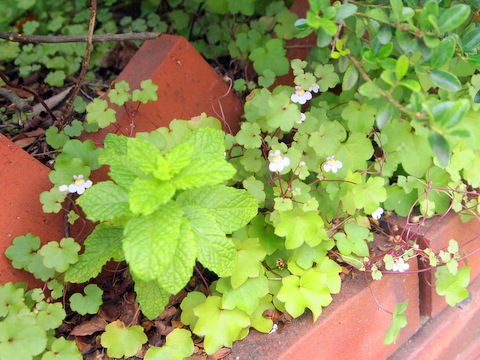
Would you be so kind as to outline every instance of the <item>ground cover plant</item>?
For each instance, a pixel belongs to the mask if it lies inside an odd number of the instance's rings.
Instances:
[[[447,248],[435,252],[417,235],[423,225],[434,223],[450,212],[457,212],[463,221],[478,221],[479,151],[477,116],[480,99],[479,55],[480,31],[476,21],[476,1],[465,3],[409,0],[335,2],[312,0],[304,20],[286,10],[289,3],[260,1],[236,2],[229,0],[197,2],[194,8],[172,1],[166,3],[170,10],[163,21],[177,33],[189,37],[208,60],[231,76],[232,88],[245,98],[244,120],[237,135],[222,131],[222,121],[202,114],[192,120],[174,120],[166,127],[147,133],[107,136],[102,147],[74,138],[82,132],[105,128],[117,120],[109,102],[121,107],[132,100],[138,104],[131,118],[148,101],[158,101],[156,84],[146,78],[135,91],[126,82],[117,82],[103,98],[92,99],[84,108],[87,116],[49,126],[45,133],[47,146],[57,151],[50,177],[53,188],[40,196],[45,212],[65,212],[69,223],[82,222],[81,213],[96,226],[84,242],[84,252],[71,236],[42,246],[34,234],[17,237],[6,253],[14,267],[27,270],[46,283],[45,288],[26,291],[23,285],[6,284],[0,288],[0,358],[21,351],[24,359],[93,356],[104,350],[109,357],[180,359],[202,351],[219,357],[253,328],[264,333],[276,332],[279,326],[309,310],[314,322],[341,289],[343,272],[362,271],[377,281],[386,273],[407,273],[415,260],[423,271],[435,268],[436,289],[451,307],[467,298],[470,269],[458,265],[466,256],[453,238]],[[287,60],[287,40],[316,35],[316,41],[307,58]],[[391,310],[393,320],[384,340],[386,345],[394,342],[406,322],[407,300]],[[122,264],[109,284],[96,279],[105,264],[112,259]],[[103,165],[109,166],[109,180],[93,184],[89,175]],[[380,254],[368,247],[377,236],[386,239]],[[31,8],[40,14],[36,2],[21,2],[18,12]],[[32,328],[44,334],[35,343],[27,344]],[[394,227],[390,219],[397,215],[406,218],[403,228]],[[119,22],[140,29],[143,20],[123,19]],[[275,83],[292,69],[293,83]],[[155,6],[155,2],[142,2],[141,12]],[[9,45],[18,56],[29,50]],[[6,110],[6,123],[18,122]],[[64,337],[75,338],[80,350]],[[99,345],[90,339],[100,334]]]

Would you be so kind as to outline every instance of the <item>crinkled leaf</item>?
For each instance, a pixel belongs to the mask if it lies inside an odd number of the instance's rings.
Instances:
[[[78,261],[69,267],[65,275],[65,281],[76,283],[80,283],[85,282],[96,276],[101,272],[103,265],[107,263],[112,258],[118,261],[123,259],[122,241],[123,235],[123,228],[106,224],[99,224],[87,238],[84,242],[85,252],[79,256]]]
[[[192,276],[193,269],[196,259],[196,248],[195,235],[191,229],[188,221],[184,220],[180,229],[179,240],[175,249],[170,266],[163,270],[158,278],[159,284],[166,290],[173,294],[176,294],[186,286]]]
[[[129,212],[128,194],[126,190],[111,181],[103,181],[86,190],[85,193],[75,201],[81,206],[87,217],[89,219],[93,221],[99,221],[112,220],[116,217]]]
[[[181,206],[198,206],[204,208],[215,217],[217,223],[224,232],[230,233],[246,225],[257,213],[257,202],[249,193],[244,190],[222,185],[217,185],[184,191],[177,199],[177,203]]]
[[[145,281],[135,277],[133,277],[135,283],[134,288],[137,295],[136,299],[141,306],[141,311],[147,318],[151,320],[155,319],[158,315],[162,313],[165,308],[168,304],[171,294],[163,289],[156,280],[149,281]]]
[[[205,267],[214,272],[219,276],[229,276],[233,268],[235,261],[235,247],[233,243],[230,239],[226,238],[225,234],[216,223],[216,218],[206,210],[195,206],[183,207],[185,213],[184,216],[190,223],[191,228],[195,235],[195,239],[197,250],[197,258]]]
[[[182,169],[170,182],[178,189],[185,189],[198,188],[203,186],[216,185],[232,178],[236,172],[235,168],[223,158],[213,157],[203,157],[191,162],[191,165]]]
[[[134,214],[139,214],[148,215],[155,211],[159,206],[164,204],[170,200],[175,193],[175,187],[170,182],[153,179],[148,179],[136,178],[130,188],[128,196],[129,197],[130,209]]]
[[[182,210],[173,202],[172,201],[160,206],[158,210],[149,215],[135,217],[129,220],[124,231],[125,236],[123,240],[123,245],[125,256],[131,270],[137,277],[147,281],[156,279],[170,264],[174,255],[179,240],[180,227],[182,223]]]

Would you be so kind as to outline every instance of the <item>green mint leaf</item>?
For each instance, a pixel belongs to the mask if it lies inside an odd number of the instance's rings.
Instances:
[[[86,215],[87,218],[93,221],[99,221],[112,220],[119,216],[129,212],[128,192],[123,188],[110,181],[104,181],[94,185],[75,201],[76,203],[81,206]]]
[[[103,302],[102,298],[103,292],[97,285],[93,284],[88,284],[84,289],[85,296],[79,293],[73,294],[70,298],[70,306],[72,310],[77,312],[82,315],[91,314],[96,314],[99,308]]]
[[[38,250],[40,246],[40,238],[35,236],[31,233],[26,234],[28,235],[22,236],[18,236],[13,240],[12,244],[7,248],[5,252],[5,256],[12,261],[13,267],[17,269],[25,269],[32,260],[34,252]]]
[[[175,193],[175,187],[170,182],[157,180],[158,179],[148,179],[136,178],[130,188],[129,197],[130,210],[135,214],[139,214],[148,215],[154,212],[161,205],[165,204],[172,198]]]
[[[133,277],[135,283],[134,288],[137,295],[136,299],[141,306],[141,311],[148,319],[152,320],[162,313],[167,305],[168,305],[171,294],[163,289],[156,280],[149,281],[145,281],[135,277]]]
[[[53,269],[58,272],[65,272],[71,264],[74,264],[78,259],[78,253],[82,247],[72,238],[63,238],[60,242],[52,241],[44,245],[37,253],[41,255],[44,265],[49,268]]]
[[[234,188],[222,185],[217,185],[184,191],[177,199],[177,203],[182,207],[189,206],[198,206],[204,208],[215,217],[218,226],[226,233],[230,233],[246,225],[257,213],[257,202],[249,193],[244,190]]]
[[[195,235],[192,231],[188,222],[189,221],[183,220],[180,230],[179,240],[175,249],[170,266],[162,272],[158,278],[159,284],[166,290],[173,294],[177,293],[185,287],[191,279],[196,260],[196,248]]]
[[[325,229],[324,222],[317,212],[305,212],[299,208],[293,210],[280,213],[280,221],[275,228],[275,234],[279,236],[286,237],[285,246],[288,249],[296,249],[304,243],[306,243],[311,246],[316,246],[323,240],[328,240],[328,236]]]
[[[205,337],[204,342],[205,351],[209,354],[213,354],[223,346],[231,347],[233,342],[238,339],[242,330],[251,324],[249,317],[246,313],[239,309],[228,310],[222,309],[222,298],[217,296],[209,296],[205,302],[194,308],[194,313],[198,319],[193,331],[197,335]]]
[[[162,271],[166,269],[170,264],[179,240],[180,228],[182,221],[182,210],[173,202],[171,201],[159,207],[159,209],[150,215],[134,217],[128,221],[124,231],[125,236],[123,240],[123,246],[126,259],[134,275],[146,281],[155,279],[159,277]]]
[[[126,327],[122,321],[118,320],[107,325],[104,332],[101,336],[101,345],[107,349],[107,355],[110,357],[121,358],[125,356],[129,357],[135,355],[140,349],[143,344],[147,342],[148,338],[145,334],[143,329],[139,324],[131,327]]]
[[[195,206],[183,207],[184,212],[184,216],[190,223],[191,228],[195,235],[197,251],[197,258],[205,267],[214,272],[219,276],[230,276],[235,260],[235,247],[233,243],[230,239],[226,238],[225,234],[216,223],[216,218],[205,209]]]
[[[96,276],[101,272],[103,265],[113,258],[118,261],[122,260],[123,256],[122,244],[123,232],[123,228],[118,227],[105,224],[99,224],[87,238],[84,242],[85,252],[79,256],[78,261],[69,267],[65,275],[65,281],[76,283],[83,283]]]
[[[234,167],[223,158],[211,157],[205,157],[194,160],[189,166],[182,169],[170,182],[178,189],[198,188],[204,186],[215,185],[230,179],[234,176],[236,171]]]
[[[128,157],[133,163],[137,167],[146,175],[153,174],[159,170],[159,162],[165,161],[162,156],[160,151],[155,145],[148,141],[140,138],[128,138],[127,145],[127,153]],[[168,175],[166,178],[162,179],[156,176],[158,178],[162,180],[168,179]],[[168,172],[168,168],[162,171]]]
[[[171,149],[165,154],[165,158],[168,164],[168,166],[172,175],[178,174],[185,167],[190,164],[192,157],[194,153],[194,145],[189,143],[180,143]]]

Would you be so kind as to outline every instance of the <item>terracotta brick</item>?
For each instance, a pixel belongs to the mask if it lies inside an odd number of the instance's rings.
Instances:
[[[475,252],[480,246],[480,221],[473,219],[467,223],[463,223],[457,214],[453,213],[442,217],[430,219],[422,226],[411,228],[411,234],[416,232],[420,237],[417,243],[424,248],[428,246],[437,253],[440,249],[446,251],[449,242],[452,238],[458,242],[461,256],[470,255],[460,262],[460,267],[467,266],[471,266],[471,281],[480,274],[480,252]],[[420,273],[420,308],[422,316],[433,317],[448,306],[443,297],[437,295],[435,288],[435,283],[436,279],[433,271],[429,271]],[[399,218],[395,221],[401,229],[405,223],[405,219]]]
[[[430,320],[410,339],[399,348],[388,360],[449,360],[453,359],[472,360],[478,360],[480,353],[480,340],[478,335],[480,331],[480,278],[478,278],[470,284],[469,289],[471,293],[471,297],[454,307],[447,307],[436,316]]]
[[[39,237],[43,243],[53,240],[60,240],[63,236],[63,218],[61,214],[44,214],[39,199],[39,194],[50,189],[52,185],[48,177],[50,170],[4,136],[0,134],[0,184],[0,285],[11,281],[15,282],[24,281],[31,285],[42,286],[41,282],[35,281],[34,277],[23,271],[14,269],[9,259],[4,255],[5,251],[11,244],[14,238],[21,235],[25,235],[30,232]]]
[[[361,274],[353,280],[349,279],[345,280],[339,294],[335,295],[332,303],[324,309],[317,322],[313,323],[311,314],[308,312],[284,327],[282,333],[263,334],[253,330],[246,338],[241,341],[234,343],[233,352],[226,358],[230,360],[300,360],[311,359],[320,360],[327,359],[358,360],[385,359],[391,354],[419,328],[418,297],[418,278],[414,272],[407,274],[392,274],[386,275],[379,281],[366,281]],[[408,299],[409,303],[407,310],[408,325],[401,332],[396,345],[383,345],[384,336],[391,321],[391,314],[384,310],[392,311],[395,305]],[[415,270],[414,263],[411,270]]]
[[[151,79],[158,87],[158,101],[139,105],[135,118],[135,132],[151,131],[163,126],[168,126],[172,119],[183,119],[188,120],[204,112],[208,115],[224,120],[224,130],[228,132],[236,132],[239,128],[238,124],[243,113],[243,104],[224,80],[204,59],[184,37],[163,34],[160,38],[146,41],[118,77],[117,81],[124,80],[128,82],[132,90],[140,88],[141,81]],[[129,102],[125,107],[119,108],[113,105],[112,108],[117,109],[117,123],[95,134],[88,134],[83,137],[92,139],[100,144],[107,132],[114,132],[129,134],[131,127],[131,115],[137,108],[139,102]]]

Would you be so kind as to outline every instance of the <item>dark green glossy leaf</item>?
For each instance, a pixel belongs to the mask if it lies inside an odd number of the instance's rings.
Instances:
[[[466,138],[471,136],[471,132],[465,129],[458,129],[450,132],[448,133],[453,136],[457,136]]]
[[[406,79],[404,80],[403,80],[399,83],[400,85],[409,89],[412,91],[417,92],[421,90],[421,87],[418,81],[410,79]]]
[[[381,106],[376,115],[376,123],[377,127],[381,130],[393,117],[395,113],[395,108],[390,103],[386,103]]]
[[[476,94],[474,98],[474,102],[476,103],[480,103],[480,89]]]
[[[455,39],[451,36],[442,40],[438,47],[433,48],[432,54],[430,60],[430,67],[433,69],[437,69],[441,67],[447,63],[452,57],[454,53],[455,47]]]
[[[357,6],[352,4],[343,4],[336,8],[336,13],[334,17],[333,16],[333,20],[342,20],[347,18],[354,14],[357,10]]]
[[[396,67],[395,71],[397,79],[398,80],[400,80],[404,78],[408,71],[409,65],[409,59],[406,55],[401,55],[398,59],[396,63]]]
[[[462,38],[462,44],[463,50],[467,52],[470,51],[474,50],[479,44],[480,46],[480,27],[475,27],[466,33]]]
[[[480,55],[476,55],[468,57],[465,60],[470,63],[477,67],[477,69],[480,69]]]
[[[448,143],[444,137],[437,133],[431,133],[429,136],[429,142],[436,157],[439,162],[442,166],[446,166],[449,162],[451,155],[451,151]]]
[[[468,19],[471,13],[469,6],[464,4],[459,4],[451,7],[442,14],[438,22],[439,29],[443,32],[448,32],[453,30],[459,27],[462,23]]]
[[[448,91],[457,91],[461,90],[461,84],[458,78],[453,74],[447,71],[441,70],[433,70],[429,75],[430,80],[438,87]]]
[[[468,111],[470,107],[468,99],[463,99],[455,102],[446,102],[439,104],[434,107],[432,111],[434,114],[436,121],[446,128],[449,128],[454,126],[460,122]],[[442,106],[443,104],[447,104],[447,106]]]

